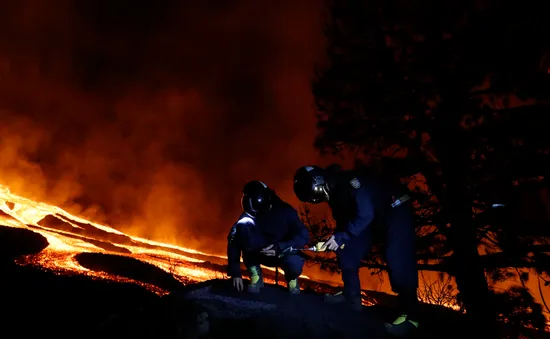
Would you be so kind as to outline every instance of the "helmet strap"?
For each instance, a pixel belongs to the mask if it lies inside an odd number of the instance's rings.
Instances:
[[[252,203],[252,199],[249,198],[248,200],[248,204],[250,209],[253,213],[257,213],[257,212],[253,207]]]
[[[323,192],[325,195],[327,201],[329,201],[330,200],[329,189],[327,184],[324,184],[322,187]]]

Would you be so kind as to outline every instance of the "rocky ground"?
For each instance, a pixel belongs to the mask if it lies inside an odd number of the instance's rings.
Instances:
[[[107,256],[96,254],[79,254],[76,259],[82,265],[92,270],[105,271],[155,285],[172,292],[162,297],[133,283],[123,283],[91,278],[80,275],[61,275],[31,267],[22,267],[15,264],[14,259],[21,255],[38,253],[48,246],[46,239],[32,231],[0,226],[0,305],[3,313],[0,338],[18,338],[35,336],[125,338],[197,338],[197,330],[208,330],[210,338],[227,338],[234,335],[243,338],[296,338],[308,336],[315,338],[385,338],[383,322],[391,320],[397,315],[391,307],[380,305],[367,307],[360,313],[324,304],[321,295],[311,291],[298,296],[289,296],[281,286],[267,286],[260,295],[234,292],[228,285],[227,281],[217,280],[184,286],[164,271],[131,258]],[[417,334],[416,338],[461,338],[475,335],[475,330],[465,327],[461,316],[449,310],[425,306],[423,330]]]
[[[322,296],[312,293],[304,293],[299,296],[289,296],[284,288],[276,286],[268,286],[258,295],[233,292],[224,281],[211,281],[205,286],[196,289],[186,294],[185,298],[193,300],[205,307],[213,319],[233,319],[234,325],[225,327],[239,333],[240,328],[247,329],[246,337],[255,338],[297,338],[310,336],[316,338],[383,338],[385,333],[382,319],[375,310],[367,308],[361,313],[353,312],[342,307],[331,306],[323,303]]]

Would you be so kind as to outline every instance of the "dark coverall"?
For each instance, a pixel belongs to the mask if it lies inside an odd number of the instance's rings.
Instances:
[[[411,316],[417,311],[418,299],[417,300],[418,274],[416,267],[415,235],[411,202],[409,201],[392,208],[392,202],[406,195],[406,188],[399,183],[391,183],[376,179],[368,174],[357,171],[347,171],[341,170],[327,175],[330,199],[329,203],[336,226],[335,239],[339,246],[345,244],[344,248],[337,251],[338,262],[344,284],[344,294],[349,297],[360,296],[360,290],[359,269],[361,260],[366,257],[373,244],[373,235],[378,234],[383,234],[385,238],[385,253],[392,290],[399,295],[400,306],[405,313]]]
[[[294,254],[286,255],[281,258],[276,257],[268,257],[260,254],[261,249],[273,244],[281,251],[291,246],[301,248],[309,242],[309,234],[307,229],[300,219],[295,209],[291,206],[283,202],[277,202],[270,211],[255,217],[243,213],[237,222],[233,225],[229,234],[227,251],[228,261],[228,276],[233,277],[241,277],[240,259],[242,253],[245,267],[257,266],[262,264],[270,267],[279,266],[284,270],[286,281],[294,280],[301,275],[303,267],[305,261],[301,254]]]

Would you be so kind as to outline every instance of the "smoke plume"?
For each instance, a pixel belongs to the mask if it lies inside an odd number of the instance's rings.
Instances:
[[[292,176],[296,167],[316,159],[312,144],[316,132],[310,85],[315,63],[322,61],[324,46],[321,15],[323,1],[311,0],[277,2],[245,0],[236,2],[216,1],[147,1],[9,0],[0,4],[0,182],[18,194],[64,207],[69,211],[137,235],[206,249],[213,240],[219,250],[230,225],[239,212],[241,186],[248,180],[261,179],[274,188],[289,202],[296,203],[291,191]]]

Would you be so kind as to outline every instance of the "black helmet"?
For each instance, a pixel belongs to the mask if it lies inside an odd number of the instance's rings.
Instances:
[[[259,213],[264,212],[270,210],[273,202],[273,191],[270,190],[267,185],[260,181],[250,181],[244,186],[242,194],[241,204],[243,211],[253,216]]]
[[[317,166],[304,166],[297,170],[294,177],[294,190],[295,194],[300,201],[310,203],[316,204],[327,200],[325,172],[323,169]]]

